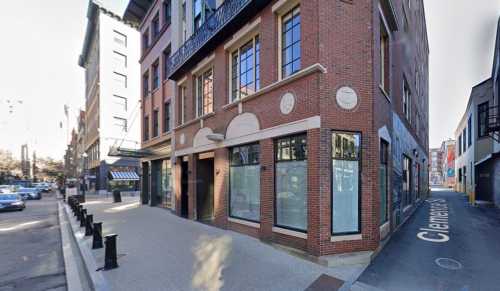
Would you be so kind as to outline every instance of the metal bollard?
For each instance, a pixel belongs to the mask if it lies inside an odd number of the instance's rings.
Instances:
[[[81,213],[80,226],[81,227],[85,227],[85,223],[87,214],[87,210],[86,209],[82,209]]]
[[[102,222],[95,223],[94,221],[93,226],[93,236],[92,249],[98,249],[103,247],[102,230]]]
[[[81,213],[83,206],[79,205],[78,204],[77,209],[75,215],[77,220],[79,221],[81,218]]]
[[[93,216],[92,214],[88,214],[86,217],[85,230],[85,236],[89,236],[92,235],[93,230],[92,228],[93,220]]]
[[[116,234],[110,234],[105,237],[105,262],[104,269],[106,270],[113,269],[118,267],[117,258],[117,254],[116,239],[118,235]]]

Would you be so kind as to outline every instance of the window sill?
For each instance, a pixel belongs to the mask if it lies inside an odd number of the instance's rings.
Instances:
[[[191,120],[184,123],[174,128],[174,130],[178,130],[184,128],[197,122],[203,119],[203,120],[215,115],[215,112],[210,112],[212,113],[209,113]]]
[[[379,84],[378,86],[380,90],[385,97],[390,103],[391,101],[391,99],[389,95],[383,87]]]
[[[331,236],[330,239],[331,242],[351,241],[362,240],[362,234],[356,234],[352,235],[347,235]]]
[[[307,233],[291,230],[279,227],[273,226],[272,229],[273,232],[296,237],[303,239],[307,239]]]
[[[252,99],[272,91],[284,86],[285,85],[309,75],[318,72],[323,73],[327,73],[327,69],[320,63],[317,63],[303,69],[288,77],[284,79],[279,80],[269,85],[264,87],[252,94],[239,99],[223,106],[223,110],[228,110],[233,107],[238,105],[238,104]]]
[[[251,227],[260,229],[260,223],[253,222],[245,220],[235,218],[231,217],[229,217],[227,218],[229,222],[235,223]]]

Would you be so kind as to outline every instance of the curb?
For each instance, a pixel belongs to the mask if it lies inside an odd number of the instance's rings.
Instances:
[[[89,245],[85,242],[92,239],[85,237],[83,233],[76,224],[75,219],[72,217],[68,206],[59,201],[59,213],[61,229],[62,234],[66,232],[63,238],[63,253],[67,276],[68,290],[92,290],[105,291],[112,290],[101,272],[97,271],[98,267]],[[71,248],[72,243],[76,251]],[[78,259],[80,262],[80,266],[78,266]]]

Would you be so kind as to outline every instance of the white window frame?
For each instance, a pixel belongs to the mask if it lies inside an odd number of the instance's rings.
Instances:
[[[411,91],[409,87],[409,85],[406,79],[406,77],[404,77],[403,80],[403,112],[405,116],[405,117],[410,124],[412,123],[411,116]]]
[[[278,65],[277,69],[278,71],[278,80],[283,80],[282,71],[282,30],[283,16],[298,6],[299,10],[299,13],[301,13],[301,0],[281,0],[277,2],[272,6],[272,11],[276,14],[278,27]],[[301,59],[302,57],[302,43],[303,39],[301,37]],[[301,33],[302,31],[302,17],[301,19]],[[302,64],[301,62],[301,67],[303,67]]]
[[[241,98],[240,86],[240,52],[241,48],[245,45],[250,41],[252,41],[253,58],[254,81],[254,85],[256,85],[256,77],[257,73],[256,68],[256,39],[259,38],[259,42],[261,45],[261,41],[259,33],[255,33],[250,36],[244,38],[244,41],[240,41],[237,43],[241,44],[236,48],[230,51],[229,54],[229,97],[228,104],[234,103],[246,97]],[[237,82],[238,86],[237,91],[237,98],[233,100],[232,96],[233,92],[232,76],[233,58],[233,54],[237,52],[238,54],[238,62],[236,70],[237,70]],[[259,88],[255,88],[255,92],[253,93],[260,91],[260,85]],[[260,79],[260,71],[259,73],[259,81]]]
[[[214,81],[214,70],[213,66],[209,66],[207,69],[201,70],[198,74],[194,76],[195,78],[194,86],[195,94],[195,101],[196,99],[195,105],[196,117],[198,118],[214,112]],[[212,110],[209,112],[204,112],[204,104],[202,104],[202,110],[201,115],[198,111],[199,102],[200,102],[199,98],[200,98],[198,89],[199,83],[199,79],[201,76],[202,82],[202,90],[201,94],[203,94],[203,87],[204,75],[209,71],[211,71],[212,77]],[[203,103],[203,96],[201,96],[201,100]]]

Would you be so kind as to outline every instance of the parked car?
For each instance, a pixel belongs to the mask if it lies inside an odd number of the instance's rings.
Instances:
[[[2,193],[4,194],[0,194],[0,211],[11,210],[17,210],[22,211],[26,207],[24,202],[20,196],[16,193]]]
[[[37,188],[19,188],[16,193],[20,195],[24,200],[31,200],[35,199],[40,200],[42,197],[41,190]]]
[[[38,183],[34,183],[33,186],[34,187],[38,189],[43,192],[47,193],[51,191],[49,184],[47,183],[42,182]]]

